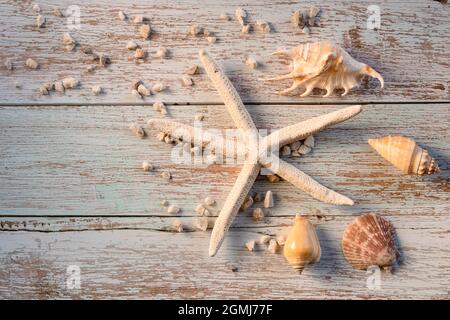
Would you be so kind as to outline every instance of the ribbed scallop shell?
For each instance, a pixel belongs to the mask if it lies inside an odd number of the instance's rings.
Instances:
[[[304,87],[305,91],[300,96],[304,97],[310,94],[314,88],[324,89],[327,91],[324,97],[331,95],[335,89],[344,89],[342,96],[346,95],[348,91],[359,84],[364,75],[366,75],[379,79],[382,89],[384,85],[384,81],[381,75],[369,66],[354,59],[341,47],[331,42],[324,41],[324,42],[302,44],[289,51],[281,50],[274,53],[276,55],[282,55],[290,57],[293,60],[292,65],[292,70],[289,74],[262,80],[271,81],[290,79],[294,81],[291,87],[280,92],[281,95],[286,95],[300,87]]]
[[[344,233],[342,241],[342,247],[343,253],[347,261],[356,269],[367,269],[369,266],[376,265],[380,267],[388,267],[394,264],[399,256],[399,253],[396,246],[396,239],[395,230],[390,222],[381,217],[374,214],[365,214],[355,219],[352,223],[348,225]]]
[[[380,155],[406,174],[415,174],[419,175],[428,174],[433,174],[440,171],[437,162],[429,155],[428,151],[418,146],[416,142],[409,138],[401,136],[387,136],[381,138],[373,139],[369,139],[368,142]]]

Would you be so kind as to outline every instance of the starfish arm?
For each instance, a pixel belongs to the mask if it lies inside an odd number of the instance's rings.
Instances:
[[[339,205],[353,205],[354,203],[351,199],[332,190],[322,185],[306,174],[297,168],[292,165],[281,159],[277,159],[278,163],[278,166],[270,165],[270,163],[267,163],[271,170],[292,184],[310,195],[314,198],[326,203],[334,204]]]
[[[258,175],[260,170],[260,165],[256,163],[245,163],[240,173],[239,174],[235,183],[227,197],[219,215],[215,222],[210,241],[209,252],[209,256],[214,256],[220,247],[224,239],[225,235],[238,211],[245,199]]]
[[[360,113],[362,109],[360,105],[356,105],[345,108],[320,116],[309,119],[290,126],[285,127],[274,132],[270,135],[264,138],[266,144],[270,144],[271,150],[275,150],[276,141],[280,147],[305,138],[312,134],[331,126],[349,119]]]
[[[203,48],[199,53],[199,58],[203,65],[209,77],[222,99],[228,112],[238,128],[244,130],[256,130],[254,123],[244,105],[239,95],[231,82],[220,67],[208,53]]]

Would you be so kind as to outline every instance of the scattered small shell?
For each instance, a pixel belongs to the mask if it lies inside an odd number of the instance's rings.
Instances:
[[[248,196],[242,205],[240,209],[242,211],[243,211],[249,208],[253,205],[254,201],[252,197],[250,196]]]
[[[142,165],[142,169],[145,171],[150,171],[154,169],[153,165],[151,164],[147,161],[143,161]]]
[[[279,176],[275,174],[273,175],[267,175],[266,178],[267,178],[269,182],[274,183],[279,182],[281,180]]]
[[[45,87],[45,85],[41,86],[39,89],[39,93],[42,95],[48,95],[49,93],[48,89]]]
[[[35,3],[32,8],[33,12],[37,13],[41,12],[41,8],[39,4],[37,3]]]
[[[138,87],[137,91],[138,91],[140,95],[141,93],[141,96],[147,96],[151,95],[151,94],[150,90],[143,85],[144,84],[140,84]]]
[[[98,95],[102,93],[103,92],[103,88],[100,86],[96,85],[92,87],[91,90],[94,95]]]
[[[291,150],[293,151],[297,151],[300,147],[301,146],[301,142],[300,141],[296,141],[290,144],[290,146]]]
[[[311,148],[307,146],[304,143],[303,146],[302,144],[298,150],[297,150],[299,154],[303,155],[308,154],[311,150]]]
[[[292,151],[291,156],[294,157],[301,157],[301,155],[297,150],[293,150],[295,151]]]
[[[180,212],[180,208],[178,208],[178,207],[174,205],[170,205],[167,209],[167,213],[172,214],[176,214]]]
[[[264,203],[264,208],[270,208],[274,206],[274,202],[273,195],[272,191],[268,190],[265,196]]]
[[[195,222],[195,228],[202,231],[207,231],[208,227],[208,217],[204,216],[206,217],[198,217]]]
[[[247,250],[251,252],[254,251],[255,243],[255,241],[253,240],[250,241],[245,244],[245,246],[247,249]]]
[[[258,64],[258,63],[252,56],[248,56],[245,61],[245,64],[249,66],[250,68],[255,69],[257,68]]]
[[[284,246],[287,237],[283,235],[279,235],[276,240],[279,246]]]
[[[165,199],[164,198],[161,202],[161,204],[163,207],[167,207],[169,204],[169,202]]]
[[[144,22],[145,18],[141,15],[138,15],[134,17],[133,22],[135,24],[140,24]]]
[[[196,208],[195,207],[195,212],[200,215],[203,216],[209,216],[209,210],[206,208],[205,208],[203,204],[198,204]]]
[[[170,180],[172,177],[170,172],[168,171],[164,171],[161,173],[161,177],[167,180]]]
[[[209,43],[211,44],[216,42],[217,40],[217,38],[213,36],[209,36],[206,38],[208,42]]]
[[[127,19],[127,16],[121,9],[118,13],[118,18],[123,21]]]
[[[230,20],[230,16],[228,14],[224,13],[222,13],[221,15],[220,13],[219,19],[224,21],[228,21]]]
[[[179,233],[183,232],[183,225],[181,221],[179,220],[175,220],[172,225],[172,228],[171,228],[174,232],[178,232]]]
[[[164,142],[167,144],[172,144],[174,142],[172,138],[168,135],[166,135],[164,139]]]
[[[132,89],[131,92],[132,96],[136,97],[137,98],[142,99],[142,97],[140,93],[135,89]]]
[[[267,22],[263,20],[257,20],[256,23],[257,27],[258,25],[259,30],[265,33],[269,33],[271,30],[270,24]]]
[[[139,86],[140,85],[143,83],[141,80],[134,80],[131,85],[132,90],[133,89],[136,89],[136,91]]]
[[[197,35],[201,33],[202,32],[202,28],[198,27],[197,24],[192,24],[189,29],[189,34],[196,36]]]
[[[196,121],[203,121],[204,119],[204,115],[202,114],[197,114],[197,116],[196,114],[194,118],[195,120]]]
[[[304,141],[304,145],[305,145],[311,148],[314,148],[315,144],[315,141],[313,135],[311,135],[307,137]]]
[[[144,24],[140,26],[139,31],[141,38],[145,40],[148,39],[151,33],[151,28],[149,24]]]
[[[138,48],[135,51],[135,59],[139,60],[140,59],[144,59],[146,56],[146,51],[142,50],[144,49]]]
[[[54,7],[53,8],[52,14],[57,17],[64,17],[64,15],[61,11],[59,7],[56,6]]]
[[[245,10],[240,7],[238,7],[235,11],[235,16],[240,25],[242,26],[246,25],[245,20],[247,17],[247,12]]]
[[[37,69],[39,66],[39,65],[36,61],[31,58],[28,58],[26,61],[26,66],[29,68],[33,69]]]
[[[165,88],[165,87],[162,83],[158,82],[160,83],[156,83],[154,86],[153,84],[152,91],[156,92],[160,92],[164,90]]]
[[[184,75],[182,78],[183,85],[186,86],[192,86],[194,84],[193,80],[190,76]]]
[[[264,213],[262,208],[255,208],[253,211],[252,216],[253,220],[258,221],[262,220],[264,217]]]
[[[55,81],[54,86],[55,91],[59,93],[64,93],[65,91],[65,89],[62,81]]]
[[[76,40],[68,33],[64,33],[63,36],[63,44],[66,45],[72,45],[76,44]]]
[[[281,151],[281,155],[284,156],[289,156],[291,154],[291,150],[290,146],[284,146]]]
[[[270,239],[268,249],[268,251],[274,254],[279,250],[279,246],[276,240],[274,239]]]
[[[65,89],[72,89],[78,87],[80,83],[79,81],[72,77],[67,77],[62,79],[62,82]]]
[[[39,14],[36,19],[36,25],[38,28],[42,28],[44,27],[46,22],[46,18],[43,16]]]
[[[146,134],[143,128],[143,127],[136,123],[132,123],[130,126],[130,128],[133,132],[136,135],[141,138],[144,138]]]
[[[204,204],[208,206],[212,206],[216,203],[215,199],[211,198],[213,197],[207,196],[209,197],[206,197],[203,201]]]
[[[159,112],[164,115],[168,114],[167,113],[167,110],[165,104],[162,102],[158,101],[153,104],[153,108],[154,110]]]
[[[156,136],[156,138],[160,141],[164,141],[165,137],[165,133],[163,132],[159,132]]]
[[[198,65],[194,64],[192,65],[185,70],[184,73],[190,75],[194,75],[198,73]]]
[[[248,33],[250,32],[250,28],[251,28],[250,24],[249,24],[242,26],[241,31],[241,33],[249,34]]]
[[[135,50],[139,47],[137,43],[135,41],[131,40],[127,42],[126,48],[129,50]]]
[[[4,64],[6,68],[6,69],[10,71],[14,69],[14,66],[11,59],[7,59],[4,63]]]
[[[167,54],[167,52],[168,52],[166,48],[162,47],[159,47],[155,54],[156,59],[157,58],[165,58]]]
[[[271,238],[271,236],[267,235],[262,235],[258,241],[258,243],[262,245],[264,244],[268,244],[270,242]]]

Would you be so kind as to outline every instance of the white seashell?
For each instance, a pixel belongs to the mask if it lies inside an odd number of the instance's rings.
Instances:
[[[161,83],[160,82],[156,83],[154,86],[153,84],[152,91],[156,92],[160,92],[164,90],[165,88],[165,86]]]
[[[265,196],[264,203],[264,208],[270,208],[274,206],[274,202],[273,195],[272,191],[268,190]]]
[[[135,41],[131,40],[127,42],[126,48],[129,50],[135,50],[139,47],[137,43]]]
[[[145,171],[150,171],[154,169],[152,168],[154,168],[152,164],[151,164],[147,161],[143,161],[142,165],[142,169]]]
[[[62,79],[62,82],[65,89],[72,89],[78,87],[80,83],[79,81],[72,77],[67,77]]]
[[[137,91],[142,95],[140,96],[147,96],[151,95],[151,93],[149,89],[147,88],[142,84],[141,83],[138,87]]]
[[[353,87],[358,86],[363,76],[368,75],[379,80],[383,89],[384,81],[381,75],[369,66],[354,59],[341,47],[331,42],[324,41],[304,44],[298,46],[289,51],[281,50],[273,54],[287,56],[293,59],[292,71],[288,74],[264,80],[272,81],[292,79],[293,83],[291,87],[280,92],[281,95],[286,95],[294,91],[299,87],[303,87],[306,89],[300,96],[304,97],[310,94],[314,88],[326,89],[326,93],[324,97],[331,95],[335,89],[344,89],[342,96],[346,95]]]
[[[176,214],[180,212],[180,210],[177,206],[173,205],[170,205],[167,209],[167,213],[174,214]]]

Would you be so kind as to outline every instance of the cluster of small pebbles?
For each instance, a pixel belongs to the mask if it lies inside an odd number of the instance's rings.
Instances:
[[[245,248],[250,252],[256,251],[255,250],[256,246],[259,246],[265,248],[270,252],[274,254],[279,252],[282,246],[283,247],[284,245],[286,240],[286,236],[282,235],[280,235],[275,238],[272,237],[268,235],[263,235],[257,240],[251,240],[245,243]]]
[[[194,224],[195,229],[202,231],[206,231],[209,227],[210,223],[209,219],[211,212],[211,211],[216,204],[216,200],[209,196],[208,196],[200,203],[196,206],[195,211],[198,215],[198,216],[195,221]]]
[[[265,195],[263,200],[259,193],[252,194],[253,196],[248,195],[241,206],[240,211],[244,211],[252,207],[254,204],[262,202],[262,206],[256,206],[252,212],[252,216],[253,220],[257,221],[261,221],[265,217],[265,213],[264,209],[268,209],[274,207],[274,201],[273,192],[269,190]]]
[[[193,23],[189,28],[188,33],[189,35],[197,37],[202,36],[206,39],[209,44],[212,44],[216,42],[217,41],[217,37],[215,36],[213,32],[210,31],[203,27],[198,26],[195,22],[194,24]]]
[[[243,8],[239,7],[235,9],[235,17],[241,27],[241,32],[244,33],[249,33],[252,29],[251,25],[248,21],[248,16],[247,12]],[[260,19],[259,18],[256,22],[256,29],[263,33],[270,33],[271,31],[271,27],[270,23],[264,20]],[[227,14],[223,14],[219,17],[223,20],[229,20],[229,16]]]
[[[166,87],[161,83],[159,82],[155,84],[150,88],[149,86],[146,86],[142,80],[137,80],[132,82],[131,89],[131,95],[137,98],[142,99],[145,97],[155,94],[155,93],[163,91]],[[160,111],[163,115],[167,114],[167,112],[163,112],[161,108],[159,108],[161,109],[156,111]],[[156,110],[156,106],[154,105],[155,110]]]
[[[42,95],[49,95],[52,90],[61,94],[65,93],[66,90],[74,89],[80,86],[80,81],[72,77],[66,77],[61,80],[53,81],[55,82],[49,81],[42,85],[39,89],[39,93]]]
[[[311,33],[311,28],[315,26],[320,26],[319,22],[321,15],[321,9],[311,6],[308,10],[303,12],[298,10],[293,12],[291,20],[294,28],[299,29],[302,33],[307,34]]]

